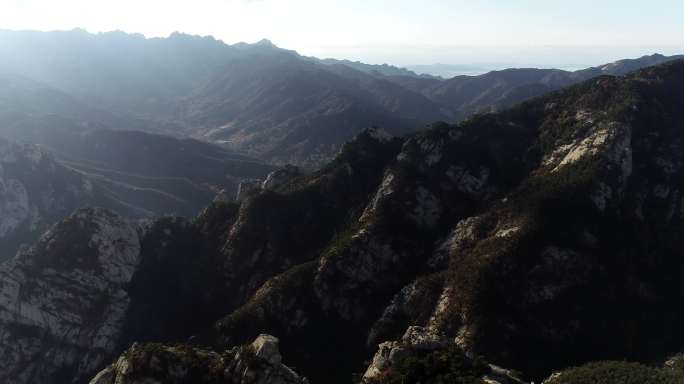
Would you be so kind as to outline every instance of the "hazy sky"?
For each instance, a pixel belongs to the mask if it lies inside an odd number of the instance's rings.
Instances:
[[[308,55],[357,59],[374,63],[388,62],[399,65],[441,63],[467,64],[495,62],[522,65],[571,65],[598,64],[620,58],[658,52],[669,54],[684,53],[684,0],[562,0],[224,0],[0,0],[0,29],[36,29],[43,30],[84,28],[91,32],[122,30],[152,36],[166,36],[174,31],[214,36],[228,43],[243,41],[252,42],[267,37],[278,45]]]

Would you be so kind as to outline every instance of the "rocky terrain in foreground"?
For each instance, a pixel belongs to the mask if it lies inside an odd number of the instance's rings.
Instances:
[[[144,229],[128,223],[106,210],[89,209],[79,211],[48,231],[33,247],[0,266],[0,322],[2,346],[0,365],[4,383],[68,382],[74,378],[84,380],[84,374],[89,374],[103,365],[115,350],[130,299],[125,289],[140,263],[140,238]]]
[[[308,384],[308,380],[299,376],[288,367],[281,363],[282,357],[279,352],[278,339],[272,336],[261,334],[251,344],[233,348],[221,354],[186,346],[167,346],[156,344],[135,344],[128,350],[113,364],[97,374],[90,384],[138,384],[154,382],[174,384],[190,383],[243,384]]]
[[[407,138],[393,138],[377,130],[366,131],[347,144],[333,161],[312,175],[286,171],[270,188],[255,188],[239,202],[216,201],[194,219],[163,218],[142,226],[128,223],[103,210],[82,210],[51,229],[40,241],[2,270],[0,281],[0,356],[7,369],[0,369],[0,381],[10,383],[115,382],[254,383],[276,371],[293,373],[286,380],[334,383],[386,383],[422,382],[582,384],[588,382],[623,383],[682,382],[678,353],[684,344],[682,297],[684,210],[684,62],[674,62],[620,77],[604,76],[494,114],[475,117],[457,125],[439,124]],[[282,359],[249,359],[262,333],[277,336]]]

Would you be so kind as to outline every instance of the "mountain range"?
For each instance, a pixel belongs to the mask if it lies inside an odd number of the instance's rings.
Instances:
[[[293,383],[313,382],[386,384],[420,382],[585,384],[589,382],[622,383],[682,383],[684,360],[678,354],[684,344],[682,298],[684,207],[684,61],[678,60],[619,76],[640,64],[628,61],[584,72],[503,71],[478,78],[496,89],[518,89],[519,80],[497,80],[515,73],[552,90],[566,82],[582,82],[506,108],[501,98],[487,98],[489,113],[476,114],[457,124],[437,123],[399,138],[378,127],[359,131],[327,164],[312,172],[273,171],[263,183],[254,183],[240,201],[217,200],[192,219],[169,217],[143,222],[129,221],[103,208],[80,209],[51,228],[36,243],[0,268],[0,381],[8,383]],[[263,42],[254,46],[231,46],[231,50],[250,50],[254,55],[230,63],[247,77],[226,73],[183,101],[199,114],[185,113],[182,121],[201,121],[207,129],[201,136],[226,139],[240,137],[245,153],[268,153],[243,125],[214,126],[264,100],[272,112],[291,101],[308,114],[307,95],[322,102],[327,118],[340,117],[342,100],[354,92],[356,106],[375,104],[383,113],[397,107],[400,121],[422,119],[434,88],[417,85],[436,81],[450,89],[470,89],[457,78],[445,81],[421,77],[376,75],[339,64],[316,64]],[[142,114],[121,105],[125,114],[166,129],[171,126],[154,116],[152,107]],[[237,86],[244,98],[218,104],[212,96]],[[261,65],[278,73],[271,82],[250,59],[268,57]],[[316,84],[339,85],[327,97]],[[299,96],[272,101],[273,91]],[[357,86],[342,93],[351,77]],[[265,100],[254,89],[270,90]],[[199,125],[172,123],[185,130]],[[641,60],[666,61],[661,56]]]
[[[576,72],[536,69],[512,69],[475,76],[460,76],[449,79],[423,75],[395,66],[308,57],[274,46],[268,39],[254,44],[227,45],[214,39],[176,33],[167,38],[150,39],[121,32],[97,34],[77,30],[65,32],[0,31],[0,137],[41,148],[31,150],[49,153],[55,164],[40,172],[76,172],[82,181],[97,188],[99,197],[73,202],[60,207],[46,204],[30,193],[26,213],[40,205],[44,223],[31,222],[24,213],[21,226],[15,214],[6,214],[0,239],[4,244],[2,260],[13,255],[21,244],[31,244],[45,228],[80,206],[105,206],[129,218],[151,218],[166,214],[194,216],[220,192],[229,198],[236,196],[240,182],[265,178],[277,165],[294,164],[310,171],[323,166],[337,154],[344,143],[369,127],[377,126],[397,137],[423,129],[426,123],[436,121],[459,121],[475,114],[495,111],[589,78],[607,74],[621,75],[642,67],[676,59],[659,55],[624,61]],[[73,198],[48,183],[40,186],[44,200],[69,201]],[[5,183],[28,185],[35,182],[8,174]],[[7,200],[16,195],[7,190],[0,197]],[[43,166],[27,162],[24,170]]]
[[[344,143],[371,126],[379,126],[395,136],[414,132],[435,121],[457,122],[475,114],[499,110],[539,95],[601,75],[623,75],[630,71],[678,58],[653,55],[574,72],[539,69],[510,69],[477,76],[459,76],[447,79],[417,74],[409,70],[388,65],[372,65],[344,60],[310,58],[277,47],[266,39],[257,43],[228,45],[209,37],[199,37],[176,33],[167,38],[152,38],[120,32],[90,34],[82,30],[61,32],[0,31],[0,81],[13,81],[14,92],[0,117],[13,114],[17,103],[48,113],[77,119],[80,123],[101,124],[112,129],[138,130],[181,137],[189,137],[216,144],[240,154],[279,165],[293,164],[310,169],[317,169],[332,159]]]

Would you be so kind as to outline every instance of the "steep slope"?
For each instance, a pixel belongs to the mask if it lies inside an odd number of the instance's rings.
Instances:
[[[529,68],[531,69],[509,69],[491,72],[478,76],[458,76],[450,79],[427,91],[429,97],[446,105],[453,106],[465,116],[505,104],[504,107],[528,99],[524,98],[519,99],[515,98],[511,99],[510,94],[520,87],[528,87],[533,84],[539,87],[532,96],[537,96],[562,87],[584,80],[585,78],[561,70]]]
[[[427,121],[450,118],[449,112],[423,95],[395,84],[383,78],[347,66],[326,64],[276,47],[267,41],[251,44],[227,45],[214,39],[175,34],[166,39],[152,39],[116,32],[94,35],[76,30],[68,32],[0,32],[0,68],[46,84],[70,95],[78,102],[122,116],[132,116],[135,123],[120,122],[106,125],[115,128],[160,131],[197,137],[222,143],[229,147],[270,161],[318,167],[331,159],[343,143],[362,130],[375,125],[385,126],[399,134],[418,129]]]
[[[397,135],[417,130],[425,121],[449,118],[449,112],[420,94],[406,89],[382,78],[378,78],[342,65],[324,65],[306,60],[292,52],[275,49],[230,62],[211,82],[184,101],[182,106],[185,125],[191,127],[195,133],[223,144],[233,149],[245,151],[252,156],[263,158],[279,163],[294,163],[306,166],[317,166],[329,161],[345,142],[361,131],[375,124],[391,129]]]
[[[189,216],[195,215],[211,201],[219,190],[223,190],[229,195],[234,196],[241,181],[248,179],[265,177],[274,167],[210,144],[190,139],[183,139],[137,131],[113,130],[87,120],[77,120],[54,115],[37,114],[20,118],[12,125],[0,126],[0,136],[5,136],[26,143],[38,144],[54,153],[58,161],[86,176],[94,183],[109,191],[124,203],[140,211],[142,216],[157,216],[172,213]]]
[[[671,61],[684,59],[684,55],[665,56],[660,54],[653,54],[649,56],[645,56],[635,59],[625,59],[604,65],[583,70],[575,71],[583,77],[593,77],[603,75],[622,76],[646,67],[659,65]]]
[[[8,340],[0,351],[7,359],[7,370],[0,370],[0,381],[16,383],[64,383],[66,377],[82,382],[105,364],[79,365],[85,352],[82,347],[92,342],[73,330],[82,329],[81,335],[102,334],[97,345],[107,345],[92,352],[99,362],[104,357],[109,359],[128,348],[133,341],[159,341],[175,343],[187,340],[190,335],[207,334],[215,321],[246,301],[258,287],[272,276],[306,260],[315,260],[317,250],[333,237],[336,229],[346,226],[350,213],[346,208],[362,205],[375,186],[385,161],[397,153],[399,141],[380,143],[366,134],[334,165],[319,173],[315,184],[297,186],[288,197],[267,191],[243,202],[241,207],[234,203],[215,203],[194,221],[170,218],[160,219],[138,230],[135,238],[111,241],[114,247],[99,246],[99,239],[117,236],[126,231],[111,228],[136,228],[104,210],[79,211],[46,234],[36,246],[6,267],[11,271],[1,281],[8,293],[0,306],[3,312],[0,334]],[[65,296],[48,288],[58,284],[63,291],[78,297],[86,291],[103,300],[111,300],[111,294],[98,295],[101,289],[121,289],[117,310],[126,314],[122,321],[102,323],[101,319],[109,317],[106,307],[85,303],[67,311],[54,310]],[[133,274],[111,288],[98,284],[96,289],[91,285],[107,277],[102,275],[109,269],[98,267],[118,246],[128,244],[135,263],[127,269]],[[27,296],[22,294],[37,285],[44,287]],[[43,259],[53,260],[58,266],[39,263]],[[51,348],[54,353],[39,355],[44,348]],[[288,249],[297,249],[299,253],[286,256]],[[23,345],[40,346],[40,349],[22,348]],[[67,278],[72,272],[84,278]],[[56,322],[46,322],[41,319],[53,317]],[[23,332],[25,325],[30,326],[31,332]],[[262,233],[263,225],[273,229]],[[253,255],[247,260],[242,256],[247,253]],[[21,376],[15,368],[27,373]],[[54,311],[54,316],[43,315]]]
[[[362,362],[365,345],[398,338],[409,325],[424,325],[457,339],[458,345],[501,365],[517,368],[539,380],[552,370],[583,361],[608,358],[658,359],[681,348],[683,336],[675,326],[683,316],[674,304],[680,300],[678,277],[683,267],[677,256],[684,248],[681,239],[680,159],[682,86],[684,65],[679,62],[637,73],[624,79],[604,77],[500,114],[475,118],[455,127],[438,126],[406,142],[396,161],[386,168],[383,180],[366,206],[334,240],[319,248],[320,257],[275,277],[259,289],[247,304],[218,323],[218,336],[227,343],[238,343],[266,329],[293,346],[289,353],[306,374],[315,379],[337,377]],[[346,361],[321,340],[344,344]],[[238,237],[227,241],[236,250]],[[289,246],[286,255],[301,255]],[[335,353],[335,366],[325,366]]]
[[[635,59],[623,60],[597,67],[572,72],[555,69],[541,69],[531,68],[509,69],[491,72],[476,76],[459,76],[440,82],[422,80],[418,81],[412,78],[394,76],[392,80],[424,94],[429,98],[450,108],[464,118],[475,113],[499,110],[561,88],[603,75],[621,76],[639,69],[683,58],[684,56],[666,56],[655,54]]]
[[[477,116],[458,125],[438,124],[407,139],[393,139],[377,130],[366,131],[346,146],[333,162],[313,174],[296,176],[273,187],[256,190],[239,203],[214,203],[193,221],[167,218],[156,222],[142,235],[138,267],[124,290],[130,300],[119,333],[109,339],[113,358],[135,341],[183,342],[217,351],[252,342],[261,332],[278,336],[286,363],[314,382],[349,382],[352,373],[362,373],[381,342],[371,367],[380,372],[369,379],[400,383],[403,377],[468,379],[471,383],[521,381],[517,374],[482,362],[519,370],[524,378],[539,382],[555,371],[594,360],[623,359],[660,362],[684,346],[681,276],[684,222],[682,212],[684,120],[684,62],[673,62],[620,78],[604,76],[496,114]],[[19,342],[31,337],[4,325],[0,334],[13,335]],[[33,360],[30,368],[46,364],[43,358]]]
[[[88,126],[92,128],[105,127],[112,129],[139,130],[160,133],[179,128],[167,124],[133,117],[129,115],[113,112],[89,100],[83,100],[76,96],[53,86],[29,78],[14,72],[0,71],[0,127],[3,131],[3,135],[10,136],[18,131],[12,127],[28,120],[39,117],[55,116],[65,120],[72,120],[81,126]],[[57,126],[63,125],[56,121]]]
[[[75,121],[55,116],[23,118],[20,123],[0,129],[0,136],[8,135],[27,143],[37,143],[41,145],[21,144],[0,138],[0,198],[2,202],[0,232],[0,259],[4,260],[13,256],[21,244],[31,244],[47,227],[64,218],[76,208],[87,206],[105,207],[129,218],[150,218],[172,213],[190,216],[195,215],[211,202],[219,191],[231,198],[236,195],[240,181],[264,177],[275,168],[251,159],[235,155],[217,147],[193,140],[184,140],[132,131],[115,131],[82,127]]]
[[[58,163],[51,154],[38,146],[22,145],[2,139],[0,139],[0,260],[4,260],[13,256],[21,244],[31,243],[53,223],[64,218],[75,209],[82,206],[102,206],[117,210],[123,214],[136,214],[135,210],[122,204],[98,187],[90,180]]]
[[[65,383],[80,379],[84,381],[83,374],[90,374],[101,367],[117,345],[113,343],[120,333],[130,299],[123,289],[130,280],[139,262],[140,248],[140,229],[107,212],[92,209],[77,212],[49,231],[29,250],[11,261],[0,266],[0,336],[2,340],[0,348],[1,362],[0,377],[4,383]]]
[[[21,31],[0,31],[0,56],[3,60],[0,69],[19,74],[71,94],[80,101],[102,109],[149,118],[173,112],[173,103],[205,80],[212,69],[240,51],[239,46],[232,50],[213,38],[201,38],[176,33],[165,39],[146,39],[141,35],[132,35],[121,32],[113,32],[94,35],[82,30],[47,32]]]
[[[135,120],[119,118],[115,115],[88,105],[78,100],[69,94],[39,82],[11,72],[0,72],[0,125],[5,126],[11,125],[28,116],[39,114],[44,115],[58,115],[68,118],[78,119],[84,121],[97,121],[103,124],[108,123],[115,126],[124,125],[134,128]]]
[[[541,384],[578,384],[592,382],[599,382],[609,384],[676,384],[684,382],[684,369],[675,365],[677,362],[681,365],[681,357],[669,360],[661,367],[646,366],[641,364],[635,363],[619,362],[613,361],[592,363],[584,366],[569,369],[562,372],[557,372],[547,379]]]
[[[156,216],[169,213],[193,216],[210,202],[218,191],[223,190],[229,195],[234,195],[240,182],[246,179],[265,177],[274,168],[253,159],[199,141],[133,131],[140,130],[159,132],[167,129],[155,123],[109,112],[93,107],[58,89],[17,75],[0,74],[0,136],[24,143],[37,144],[53,153],[59,163],[76,170],[125,205],[138,216]]]
[[[223,384],[308,384],[307,379],[300,377],[291,369],[281,363],[282,357],[278,349],[278,339],[268,335],[260,335],[251,344],[230,349],[221,354],[200,349],[180,346],[168,346],[152,344],[141,345],[135,344],[111,366],[102,371],[92,380],[90,384],[130,384],[156,382],[179,384],[208,383]]]

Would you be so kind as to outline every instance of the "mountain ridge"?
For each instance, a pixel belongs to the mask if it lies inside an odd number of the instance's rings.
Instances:
[[[9,135],[23,141],[18,142],[2,139],[6,131],[0,128],[0,201],[2,216],[0,227],[1,261],[12,258],[20,246],[33,243],[47,227],[63,219],[75,209],[85,206],[106,207],[128,218],[149,219],[167,214],[196,215],[220,192],[232,198],[236,195],[240,182],[255,178],[264,178],[276,168],[252,159],[232,154],[221,148],[190,139],[183,140],[134,131],[82,128],[68,119],[64,125],[61,120],[48,117],[27,119],[11,128],[21,133]]]
[[[352,374],[366,372],[371,383],[394,383],[417,375],[419,381],[461,377],[479,384],[486,379],[577,383],[571,378],[606,371],[607,364],[552,374],[593,360],[665,361],[683,345],[684,335],[679,326],[684,314],[674,303],[680,302],[684,219],[683,115],[684,61],[675,61],[620,77],[601,76],[496,113],[475,116],[455,125],[439,123],[408,137],[393,138],[376,129],[362,132],[330,163],[312,174],[294,174],[273,188],[262,188],[239,202],[215,202],[194,219],[165,218],[152,223],[139,233],[138,263],[124,291],[128,298],[124,317],[107,340],[112,360],[133,341],[189,344],[194,348],[224,351],[269,332],[279,338],[284,361],[313,382],[348,382]],[[42,382],[51,383],[60,368],[73,369],[73,360],[61,367],[40,359],[30,366],[34,371],[46,367]],[[36,262],[27,264],[26,279],[41,279],[50,273]],[[88,267],[86,282],[102,277],[102,269]],[[82,220],[110,215],[96,211],[80,212]],[[16,308],[22,297],[5,301],[1,309]],[[22,343],[31,341],[31,334],[10,333]],[[103,324],[93,320],[83,327],[96,332]],[[12,329],[12,316],[3,323],[3,329]],[[76,280],[66,288],[78,290],[82,283]],[[57,226],[66,229],[74,222],[65,221]],[[69,246],[78,247],[90,242],[76,241]],[[67,251],[65,263],[76,253]],[[519,370],[520,375],[496,366]]]
[[[269,42],[227,45],[217,39],[175,33],[168,37],[147,39],[141,36],[116,32],[93,35],[80,31],[46,33],[44,32],[0,32],[0,57],[5,58],[0,68],[49,85],[88,107],[92,110],[77,117],[95,123],[103,123],[113,129],[132,129],[194,138],[212,142],[261,160],[282,165],[290,163],[314,170],[332,159],[344,142],[370,126],[379,126],[397,135],[418,131],[428,123],[439,120],[456,122],[478,113],[495,111],[598,75],[619,74],[673,58],[653,56],[570,73],[557,70],[517,69],[489,73],[479,76],[443,79],[420,76],[404,69],[387,65],[376,66],[350,61],[304,57],[295,52],[279,48]],[[48,63],[44,59],[49,56],[55,61]]]

